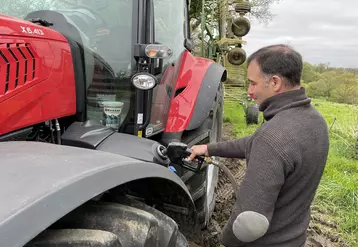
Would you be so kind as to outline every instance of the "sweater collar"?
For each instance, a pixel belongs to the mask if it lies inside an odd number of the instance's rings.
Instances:
[[[306,93],[305,88],[301,87],[300,89],[296,90],[289,91],[282,93],[278,94],[267,99],[260,104],[259,109],[259,110],[263,112],[264,119],[267,121],[274,117],[278,112],[291,108],[310,104],[311,100],[311,99],[307,97]]]

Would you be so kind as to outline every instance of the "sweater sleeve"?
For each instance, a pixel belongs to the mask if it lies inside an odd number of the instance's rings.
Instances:
[[[251,137],[252,136],[249,136],[242,138],[228,141],[210,144],[208,146],[208,150],[209,156],[214,156],[230,158],[245,158],[245,152],[248,141]]]
[[[270,225],[276,202],[278,195],[285,180],[285,166],[290,166],[281,156],[282,153],[274,149],[270,143],[262,138],[255,138],[252,142],[250,155],[245,174],[239,190],[239,195],[236,196],[236,201],[230,217],[221,234],[221,243],[227,247],[242,246],[246,243],[255,241],[265,235]]]

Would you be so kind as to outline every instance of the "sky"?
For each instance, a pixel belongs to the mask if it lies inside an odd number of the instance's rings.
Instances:
[[[333,67],[343,67],[358,68],[358,0],[282,0],[277,4],[273,4],[270,9],[272,13],[276,15],[266,26],[255,20],[251,20],[251,31],[243,38],[247,43],[244,48],[248,55],[260,48],[267,45],[282,43],[290,45],[303,55],[303,60],[313,64],[324,63],[328,63]]]

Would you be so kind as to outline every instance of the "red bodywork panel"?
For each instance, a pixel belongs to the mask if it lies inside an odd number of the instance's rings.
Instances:
[[[76,114],[76,97],[74,73],[72,58],[70,47],[66,39],[60,34],[53,30],[25,21],[20,20],[6,16],[0,15],[0,101],[0,135],[31,125],[54,119]]]
[[[181,67],[184,53],[184,51],[177,59],[175,63],[168,64],[164,71],[163,75],[158,86],[154,89],[154,93],[150,124],[149,124],[145,133],[147,137],[153,130],[153,134],[163,131],[165,129],[168,118],[171,100],[175,92],[177,81]]]
[[[171,103],[167,122],[165,132],[181,132],[185,130],[189,124],[195,107],[197,97],[204,77],[206,73],[208,68],[214,61],[207,59],[199,57],[195,57],[186,50],[183,55],[182,61],[174,91],[175,92],[179,89],[185,88],[182,92],[172,99]]]

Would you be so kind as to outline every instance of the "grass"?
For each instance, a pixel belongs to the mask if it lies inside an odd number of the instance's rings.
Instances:
[[[333,239],[338,238],[344,240],[348,246],[358,246],[358,161],[355,152],[355,146],[358,127],[358,106],[349,105],[334,103],[322,100],[314,99],[311,102],[324,117],[329,128],[330,140],[330,149],[327,164],[312,207],[314,214],[319,215],[319,220],[314,222],[314,224],[321,233],[327,235]],[[247,126],[245,122],[243,109],[238,103],[232,102],[225,102],[224,109],[224,121],[232,124],[235,137],[237,138],[252,134],[260,125],[253,125]],[[260,118],[262,121],[262,114]]]
[[[353,246],[358,246],[358,160],[356,159],[355,148],[358,123],[357,120],[358,106],[347,105],[329,102],[322,100],[312,100],[315,107],[321,112],[330,128],[330,149],[326,168],[315,198],[315,205],[319,208],[326,208],[330,212],[333,219],[338,223],[340,235],[348,241]]]

